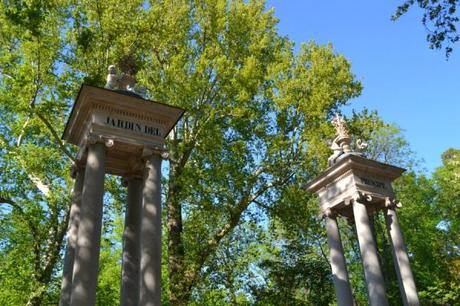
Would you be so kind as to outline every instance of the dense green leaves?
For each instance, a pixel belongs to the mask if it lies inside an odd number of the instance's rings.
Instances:
[[[164,187],[163,305],[224,305],[228,304],[287,305],[328,305],[334,301],[323,228],[316,200],[304,191],[304,184],[324,169],[330,152],[326,139],[333,139],[333,130],[329,123],[332,115],[360,93],[362,87],[351,71],[350,63],[330,46],[305,43],[296,54],[291,41],[277,33],[274,13],[265,9],[263,1],[186,0],[176,1],[2,1],[0,6],[0,301],[2,305],[55,304],[59,293],[60,273],[72,182],[67,172],[78,150],[60,140],[66,116],[81,83],[103,86],[108,64],[122,65],[127,58],[132,59],[139,89],[145,90],[147,97],[186,108],[187,112],[166,143],[171,155],[164,168]],[[412,217],[421,220],[420,231],[408,229],[408,246],[413,255],[417,279],[423,292],[438,292],[447,301],[455,300],[455,275],[448,265],[458,259],[457,189],[448,187],[457,183],[453,170],[459,157],[455,150],[445,154],[446,164],[429,180],[414,175],[403,178],[398,186],[401,198],[408,208],[401,213],[402,226],[406,230]],[[97,301],[99,305],[116,304],[119,292],[121,236],[125,191],[117,178],[107,177],[105,209]],[[383,122],[377,114],[365,111],[353,115],[350,124],[352,134],[370,142],[368,154],[383,161],[411,166],[408,146],[397,128]],[[357,301],[365,304],[366,296],[353,228],[343,225],[343,234]],[[432,267],[437,274],[432,282],[427,274]],[[418,203],[425,203],[426,211],[418,211]]]

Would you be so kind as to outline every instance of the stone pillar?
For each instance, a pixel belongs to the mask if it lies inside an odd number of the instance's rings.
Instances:
[[[378,255],[376,245],[372,233],[366,206],[358,200],[354,200],[353,203],[353,211],[361,255],[364,268],[365,277],[367,285],[370,306],[388,306],[388,302],[382,273],[378,258]]]
[[[76,245],[80,214],[81,197],[84,180],[84,169],[76,167],[72,169],[72,175],[75,179],[69,216],[69,219],[67,235],[67,243],[63,269],[63,273],[61,285],[61,292],[59,306],[66,306],[70,305],[70,301],[72,285],[72,278]]]
[[[141,229],[141,262],[140,301],[139,305],[144,306],[160,306],[161,300],[161,246],[161,230],[161,156],[156,154],[152,154],[146,158],[145,169],[145,174],[143,188],[143,203]]]
[[[420,305],[413,275],[411,269],[409,259],[407,254],[395,208],[389,208],[384,210],[386,224],[392,247],[392,254],[401,293],[403,300],[405,306],[416,306]]]
[[[348,276],[344,254],[339,230],[336,218],[336,216],[330,212],[327,212],[325,217],[326,223],[326,230],[328,239],[328,243],[330,251],[330,260],[334,284],[336,293],[337,303],[340,306],[348,306],[353,305],[353,298]]]
[[[85,180],[83,190],[77,241],[73,274],[71,304],[73,306],[93,306],[95,303],[100,247],[103,205],[105,162],[105,153],[106,151],[104,143],[95,143],[88,146],[88,152],[85,175]]]
[[[122,277],[120,306],[137,306],[139,303],[139,287],[140,281],[139,277],[140,263],[140,232],[142,205],[142,179],[138,177],[132,177],[126,178],[128,190],[126,211],[125,216],[125,224],[123,236],[122,270]]]

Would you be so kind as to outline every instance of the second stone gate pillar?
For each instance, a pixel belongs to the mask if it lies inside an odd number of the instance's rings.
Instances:
[[[328,159],[329,167],[317,177],[307,184],[306,189],[318,195],[322,213],[326,216],[326,229],[330,251],[330,257],[334,283],[337,297],[337,303],[344,306],[353,305],[346,267],[344,254],[340,239],[340,235],[336,220],[340,216],[355,224],[368,292],[369,305],[374,306],[388,306],[388,300],[376,245],[372,232],[369,215],[384,212],[391,243],[396,272],[400,285],[401,297],[404,305],[419,306],[419,302],[414,280],[405,248],[395,209],[398,206],[392,186],[392,182],[403,174],[404,169],[366,158],[362,153],[351,151],[351,141],[344,119],[336,115],[332,122],[336,129],[336,136],[331,147],[335,153]],[[358,141],[356,146],[363,148],[362,142]]]

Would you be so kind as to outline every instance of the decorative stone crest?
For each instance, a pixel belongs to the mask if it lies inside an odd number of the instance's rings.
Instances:
[[[127,73],[123,73],[119,74],[117,73],[117,69],[115,65],[110,65],[108,68],[108,75],[107,75],[105,88],[116,90],[116,89],[123,90],[131,92],[134,92],[134,87],[136,82],[135,78],[131,75]]]
[[[342,155],[347,154],[363,155],[362,153],[356,152],[352,152],[351,147],[351,137],[350,137],[346,121],[340,115],[336,114],[336,115],[331,122],[336,130],[336,136],[332,143],[330,148],[333,150],[333,154],[328,158],[328,165],[331,166],[337,162]],[[361,150],[367,148],[367,144],[360,139],[356,140],[356,148]]]
[[[336,140],[345,140],[350,139],[347,125],[345,120],[340,115],[336,114],[336,115],[332,121],[331,122],[334,126],[336,130],[337,136]],[[348,144],[349,146],[349,141]]]

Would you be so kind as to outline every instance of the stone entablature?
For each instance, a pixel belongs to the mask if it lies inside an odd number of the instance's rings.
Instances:
[[[66,141],[80,147],[77,159],[85,161],[86,148],[88,143],[100,141],[107,144],[106,169],[107,173],[124,176],[134,172],[140,171],[142,167],[137,165],[145,149],[152,150],[163,150],[165,138],[183,114],[183,109],[144,99],[130,92],[117,91],[86,85],[82,85],[62,137]]]
[[[353,154],[349,154],[343,157],[314,180],[309,183],[306,187],[308,191],[317,193],[319,197],[321,209],[323,213],[330,210],[347,217],[353,216],[350,204],[356,197],[367,197],[368,209],[370,213],[385,207],[387,199],[394,199],[394,194],[391,183],[405,171],[404,169],[372,160]]]

